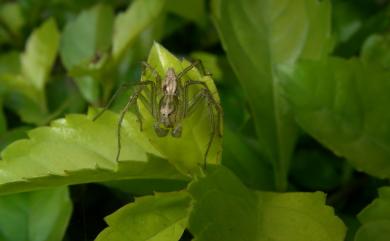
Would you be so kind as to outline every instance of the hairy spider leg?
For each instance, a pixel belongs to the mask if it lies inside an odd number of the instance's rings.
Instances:
[[[111,106],[114,101],[122,92],[132,86],[131,85],[126,83],[125,83],[121,85],[116,91],[109,101],[103,108],[103,109],[94,116],[92,120],[95,121]]]
[[[183,71],[178,74],[177,77],[178,83],[179,81],[179,80],[193,68],[198,66],[200,69],[203,75],[207,76],[211,76],[211,74],[205,71],[205,69],[203,64],[200,60],[196,60],[192,62],[191,63],[191,64],[185,68],[184,67]]]
[[[128,111],[131,106],[137,103],[137,99],[141,96],[141,92],[148,86],[151,85],[151,102],[147,102],[143,104],[146,105],[151,105],[149,109],[153,112],[151,113],[155,119],[155,117],[152,113],[156,113],[155,108],[156,110],[155,102],[156,104],[156,94],[155,96],[156,87],[155,83],[153,81],[147,80],[148,81],[143,81],[137,84],[139,87],[129,98],[129,99],[126,105],[122,110],[119,117],[117,127],[117,152],[116,159],[114,160],[118,161],[119,159],[121,148],[121,128],[123,120],[125,115]],[[141,130],[142,132],[142,117],[137,106],[136,114],[140,124]],[[144,98],[140,98],[141,102],[146,100]]]
[[[184,87],[183,86],[181,81],[180,81],[182,77],[186,75],[189,71],[195,67],[200,67],[200,69],[203,75],[211,76],[211,74],[210,73],[206,73],[203,63],[199,60],[195,60],[190,63],[190,65],[185,68],[176,76],[176,80],[178,89],[178,94],[179,96],[183,96],[182,93],[184,93]],[[179,101],[178,110],[178,122],[173,129],[171,133],[173,137],[179,137],[181,136],[182,128],[181,123],[182,121],[185,117],[185,104],[183,104],[183,101]],[[185,93],[183,99],[185,103],[186,102],[185,95]]]
[[[126,90],[132,86],[140,85],[139,83],[135,84],[131,85],[133,84],[124,83],[119,87],[109,101],[98,114],[94,116],[92,120],[94,121],[98,119],[113,103],[116,98],[125,90]],[[141,75],[144,75],[145,70],[148,68],[152,70],[152,74],[156,79],[157,85],[160,86],[161,80],[161,78],[156,69],[144,61],[142,61],[143,71],[142,69],[143,74]],[[146,98],[142,95],[141,94],[140,98],[145,105],[149,110],[152,114],[154,117],[154,112],[148,107],[154,107],[153,103],[151,104],[145,104],[147,102]],[[139,107],[137,106],[136,110],[136,114],[138,118],[139,120],[140,118],[140,114]],[[141,130],[142,128],[142,123],[141,125]],[[154,93],[150,94],[153,95],[153,94]]]
[[[152,72],[153,77],[154,75],[155,81],[156,79],[157,86],[161,87],[161,77],[155,68],[148,63],[144,61],[142,61],[143,70],[142,75],[145,75],[146,69],[150,69]]]
[[[185,118],[192,114],[195,110],[195,108],[202,100],[206,100],[210,122],[211,127],[211,131],[209,140],[204,156],[204,168],[206,168],[207,161],[207,157],[209,152],[217,130],[218,135],[222,137],[221,124],[221,115],[223,114],[222,109],[218,102],[214,98],[211,91],[208,87],[205,82],[199,81],[189,80],[185,83],[184,92],[184,113],[183,118]],[[188,88],[193,85],[202,85],[203,88],[190,100],[188,100]],[[215,114],[213,108],[214,107],[217,114],[217,121],[215,121]]]

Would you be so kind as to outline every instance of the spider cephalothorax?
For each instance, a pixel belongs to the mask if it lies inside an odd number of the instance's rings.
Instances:
[[[125,107],[121,112],[118,123],[117,135],[118,149],[116,159],[118,161],[121,147],[120,130],[124,116],[131,106],[136,104],[138,99],[143,103],[154,119],[154,130],[158,137],[165,137],[170,132],[173,137],[180,137],[182,133],[182,121],[192,114],[201,101],[205,101],[207,105],[211,128],[209,141],[204,154],[204,162],[206,165],[206,159],[215,135],[222,135],[220,125],[222,113],[222,109],[219,104],[214,98],[206,83],[200,80],[188,80],[182,81],[182,77],[186,75],[190,70],[201,63],[197,61],[192,63],[187,67],[183,69],[180,73],[176,74],[173,68],[168,68],[163,79],[160,76],[154,67],[145,62],[143,63],[145,70],[150,69],[155,80],[145,80],[136,84],[138,87],[130,97]],[[104,109],[94,117],[94,121],[106,110],[113,100],[124,87],[128,87],[128,85],[124,85],[117,91]],[[188,96],[189,88],[195,85],[201,87],[195,95]],[[137,107],[136,113],[142,132],[142,117]],[[143,92],[148,93],[149,97],[148,100],[143,94]]]

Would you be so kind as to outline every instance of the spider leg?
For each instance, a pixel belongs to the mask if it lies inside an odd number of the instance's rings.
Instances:
[[[161,86],[161,77],[155,68],[145,61],[142,61],[143,70],[142,71],[143,73],[142,74],[143,76],[146,71],[146,69],[150,69],[152,72],[152,74],[156,81],[157,85],[157,86]]]
[[[212,74],[210,72],[206,71],[206,69],[203,64],[203,62],[199,59],[195,59],[192,63],[196,66],[198,67],[201,72],[202,75],[207,76],[212,76]]]
[[[212,143],[217,130],[220,137],[222,136],[220,124],[222,112],[222,108],[220,106],[218,102],[216,102],[211,92],[205,83],[201,81],[196,81],[190,80],[186,82],[184,90],[184,114],[183,118],[187,117],[193,113],[198,105],[202,100],[206,100],[208,108],[209,119],[211,128],[210,138],[209,139],[204,156],[204,168],[206,168],[207,161],[207,157],[211,148]],[[189,102],[188,98],[188,88],[192,85],[202,85],[203,87]],[[217,118],[217,122],[215,119],[215,116]],[[215,115],[216,111],[216,116]],[[215,108],[215,112],[214,111]]]
[[[95,121],[111,106],[114,101],[123,91],[127,89],[132,85],[125,83],[121,85],[116,91],[109,101],[103,108],[100,112],[95,115],[92,120]]]
[[[136,104],[137,99],[142,95],[141,92],[149,85],[153,86],[152,87],[151,98],[152,103],[153,103],[154,103],[155,96],[153,95],[155,87],[155,83],[152,81],[144,81],[137,84],[139,86],[137,90],[130,96],[128,101],[126,105],[122,110],[119,117],[118,121],[117,130],[117,152],[116,159],[114,160],[118,161],[119,159],[121,148],[121,128],[124,117],[127,112],[132,105]],[[142,131],[142,118],[137,105],[136,111],[136,115],[139,122],[141,131]],[[153,105],[150,109],[154,110],[155,109]],[[142,98],[139,99],[142,101]]]
[[[177,80],[179,80],[193,68],[195,67],[199,67],[202,74],[206,76],[211,76],[211,73],[207,72],[206,71],[204,66],[201,60],[193,60],[190,65],[183,69],[184,70],[177,75]]]
[[[195,107],[197,103],[192,103],[200,100],[197,100],[197,95],[198,95],[202,92],[200,92],[190,101],[188,101],[188,88],[193,85],[201,85],[205,91],[204,95],[208,98],[207,99],[215,109],[217,113],[217,119],[216,124],[219,136],[222,137],[221,123],[223,114],[223,110],[219,103],[214,98],[212,93],[208,87],[205,82],[201,81],[193,80],[189,80],[185,83],[183,96],[184,104],[184,112],[183,110],[184,116],[181,117],[184,118],[191,114],[194,110],[194,106]]]

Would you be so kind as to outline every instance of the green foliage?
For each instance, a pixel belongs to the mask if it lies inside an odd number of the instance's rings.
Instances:
[[[114,25],[113,48],[113,58],[117,60],[124,55],[125,51],[138,35],[160,15],[163,7],[164,7],[165,0],[136,0],[127,10],[127,11],[118,15],[115,21]],[[128,31],[121,31],[125,29]]]
[[[194,205],[190,219],[189,229],[199,241],[206,240],[210,241],[225,240],[276,240],[280,241],[307,240],[327,240],[332,241],[343,240],[345,233],[345,226],[334,214],[330,207],[325,206],[325,195],[319,192],[315,193],[287,193],[255,192],[247,188],[233,175],[225,169],[221,168],[216,170],[208,176],[190,185],[189,190],[194,199]],[[228,219],[224,214],[228,214]]]
[[[390,178],[389,145],[390,129],[388,123],[390,123],[390,113],[386,111],[390,101],[388,93],[390,89],[390,72],[382,69],[376,65],[366,64],[358,59],[345,60],[340,58],[330,57],[320,61],[308,61],[300,63],[289,74],[291,78],[287,78],[283,83],[285,93],[293,108],[297,121],[303,129],[337,154],[346,158],[358,169],[382,178]]]
[[[382,187],[379,191],[379,197],[375,200],[361,212],[359,213],[358,218],[362,225],[356,234],[355,241],[364,241],[368,240],[377,241],[383,241],[387,240],[390,234],[390,187]]]
[[[390,234],[390,201],[388,182],[390,175],[390,81],[390,3],[385,1],[345,0],[188,0],[78,1],[56,0],[15,0],[0,3],[0,148],[2,152],[0,164],[0,240],[106,240],[217,241],[221,240],[328,241],[387,241]],[[181,122],[183,134],[180,138],[157,136],[153,125],[157,122],[148,109],[151,90],[148,86],[139,94],[138,102],[125,114],[121,129],[121,152],[119,160],[115,160],[118,149],[118,114],[137,90],[139,81],[150,80],[157,84],[157,73],[163,80],[170,67],[178,74],[195,59],[201,59],[205,69],[198,65],[181,78],[181,86],[189,80],[203,81],[218,104],[223,107],[222,136],[214,135],[204,169],[205,152],[213,130],[207,101],[201,100],[195,111]],[[188,97],[191,104],[203,86],[190,86]],[[123,82],[130,85],[111,103],[110,98]],[[98,120],[92,121],[99,108],[109,104],[108,109]],[[141,61],[146,61],[152,68],[142,69]],[[143,126],[141,131],[137,112],[141,113]],[[157,94],[158,105],[162,104],[161,94]],[[177,102],[184,102],[179,93]]]
[[[126,147],[122,150],[119,163],[115,161],[116,149],[116,136],[115,131],[117,115],[108,113],[95,122],[83,115],[71,115],[53,122],[51,127],[41,127],[29,132],[29,140],[20,140],[9,146],[3,153],[3,160],[0,164],[2,172],[0,183],[0,189],[2,193],[17,192],[52,186],[99,181],[125,179],[151,179],[160,178],[184,180],[185,178],[179,174],[164,160],[156,156],[161,156],[150,144],[140,131],[135,116],[129,114],[124,123],[123,133],[129,133],[122,138],[122,144]]]
[[[24,121],[43,125],[48,117],[47,103],[44,89],[47,82],[56,57],[58,48],[60,35],[55,20],[49,19],[32,33],[27,41],[26,50],[21,54],[13,52],[3,56],[3,60],[5,64],[4,71],[1,79],[6,90],[11,91],[14,96],[8,105],[18,113]]]
[[[292,64],[299,58],[317,59],[327,53],[329,49],[330,23],[330,5],[329,1],[318,2],[314,0],[286,1],[255,1],[251,0],[239,1],[230,0],[225,1],[215,0],[213,4],[213,16],[227,55],[245,91],[252,112],[260,146],[264,155],[273,163],[277,188],[283,191],[287,186],[287,176],[289,164],[296,138],[296,129],[285,103],[280,97],[278,85],[278,77],[274,72],[279,64]]]
[[[23,193],[0,197],[0,240],[18,241],[20,240],[43,241],[61,241],[64,234],[72,211],[72,203],[68,194],[68,188],[64,187],[59,187],[59,188],[43,190],[34,192]]]
[[[160,194],[153,196],[149,196],[137,199],[132,204],[128,204],[106,218],[106,221],[109,225],[109,227],[102,231],[96,239],[96,241],[106,241],[110,240],[121,241],[140,241],[144,240],[163,241],[179,240],[184,231],[188,217],[190,198],[188,194],[184,192]]]
[[[102,231],[95,240],[178,240],[186,226],[194,236],[194,240],[276,240],[280,241],[309,239],[314,240],[328,240],[332,241],[343,240],[345,233],[345,226],[334,214],[332,209],[325,205],[325,197],[323,193],[287,193],[259,192],[248,189],[229,170],[222,167],[218,167],[189,184],[188,191],[160,194],[136,199],[134,203],[125,206],[106,218],[109,227]],[[229,213],[229,219],[224,215]]]
[[[143,105],[140,112],[145,116],[145,130],[152,144],[172,163],[184,174],[191,174],[197,171],[203,163],[206,147],[212,131],[210,124],[208,110],[207,108],[200,108],[188,118],[185,119],[182,124],[183,128],[182,138],[176,138],[169,136],[162,138],[157,137],[153,129],[154,119]],[[164,76],[168,68],[174,68],[175,72],[179,73],[190,64],[188,61],[181,61],[170,53],[160,45],[155,43],[149,54],[148,63],[156,69],[160,76]],[[219,97],[212,79],[208,76],[202,76],[198,70],[193,69],[181,79],[183,84],[188,79],[204,81],[212,93],[215,93],[214,98],[218,101]],[[221,138],[215,137],[209,154],[207,158],[207,163],[218,163],[220,158],[221,148]],[[188,91],[190,98],[194,96],[200,88],[194,87]],[[144,77],[146,81],[153,77],[152,71],[148,71]]]

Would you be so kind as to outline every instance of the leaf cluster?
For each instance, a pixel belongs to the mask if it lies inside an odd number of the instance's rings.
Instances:
[[[274,241],[387,241],[390,236],[390,197],[389,193],[390,163],[390,41],[390,6],[387,1],[345,0],[168,0],[98,1],[34,0],[0,1],[0,147],[2,151],[0,165],[0,240],[91,240],[218,241],[223,240]],[[99,109],[107,104],[115,91],[124,83],[133,85],[140,81],[151,80],[157,83],[156,74],[164,77],[169,67],[180,73],[195,59],[200,59],[211,77],[200,68],[193,68],[180,81],[195,80],[203,81],[223,108],[223,137],[216,136],[211,147],[206,169],[202,168],[204,154],[211,132],[207,102],[203,101],[192,115],[183,122],[182,138],[157,137],[153,129],[154,119],[141,100],[126,114],[121,127],[121,156],[116,162],[118,115],[137,88],[128,88],[98,120],[92,121]],[[143,71],[140,62],[145,61],[156,70]],[[193,98],[201,88],[192,88],[189,94]],[[143,127],[140,131],[138,111],[142,114]],[[150,89],[146,89],[143,98],[148,101]]]

